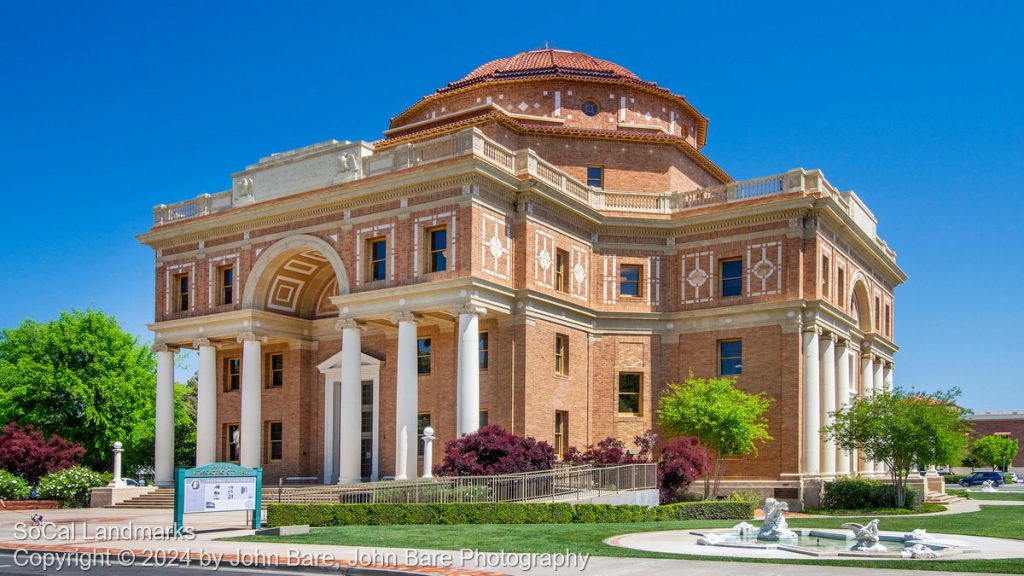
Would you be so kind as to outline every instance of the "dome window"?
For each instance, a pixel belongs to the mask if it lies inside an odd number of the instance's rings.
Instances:
[[[582,103],[581,109],[584,114],[592,117],[597,115],[599,111],[599,106],[594,100],[588,100]]]

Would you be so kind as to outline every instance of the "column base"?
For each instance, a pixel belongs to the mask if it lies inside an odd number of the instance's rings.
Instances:
[[[362,483],[362,479],[357,477],[358,478],[341,478],[335,483],[339,485],[351,484],[355,484]]]

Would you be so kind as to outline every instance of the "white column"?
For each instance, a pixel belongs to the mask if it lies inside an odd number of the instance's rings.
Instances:
[[[873,363],[873,386],[874,394],[880,394],[885,391],[883,375],[883,359],[876,357]],[[877,461],[873,463],[875,473],[878,474],[888,473],[888,468],[884,462]]]
[[[164,344],[159,344],[154,347],[157,357],[157,379],[155,417],[155,440],[154,481],[157,485],[166,486],[174,484],[174,358],[175,350]]]
[[[803,426],[803,474],[813,476],[818,475],[820,471],[820,427],[819,342],[820,328],[816,327],[805,328],[803,335]]]
[[[848,341],[843,340],[838,343],[836,363],[837,369],[837,410],[844,410],[848,408],[850,404],[849,398],[850,392],[850,354]],[[838,458],[837,474],[846,476],[851,474],[851,454],[846,451],[839,451]]]
[[[861,368],[861,384],[862,388],[861,393],[863,397],[867,398],[874,395],[873,368],[873,358],[871,353],[869,352],[870,348],[869,344],[862,345]],[[873,461],[864,458],[861,472],[864,476],[873,474],[875,470]]]
[[[889,392],[893,392],[893,376],[894,364],[891,362],[885,363],[883,380],[884,384],[884,389]]]
[[[325,377],[324,388],[324,444],[323,483],[327,484],[331,482],[334,466],[334,396],[335,380],[331,377]]]
[[[119,441],[113,442],[113,473],[112,480],[108,483],[107,487],[125,487],[127,486],[126,482],[122,479],[122,462],[123,444]]]
[[[475,432],[479,427],[480,397],[479,368],[479,317],[486,313],[485,309],[474,304],[470,303],[453,308],[453,315],[458,315],[459,333],[457,372],[457,436]]]
[[[339,458],[339,484],[357,483],[361,481],[361,429],[362,407],[361,382],[361,330],[354,320],[339,320],[338,325],[342,331],[342,352],[340,404],[340,437],[338,450]]]
[[[395,480],[404,480],[416,477],[417,449],[418,375],[417,368],[417,325],[412,312],[401,312],[393,315],[392,321],[398,325],[398,346],[396,362],[397,366],[396,415],[396,457]]]
[[[196,418],[196,466],[202,466],[216,461],[216,348],[210,343],[209,339],[204,338],[193,341],[193,347],[199,349]]]
[[[261,467],[262,426],[261,399],[263,385],[262,380],[262,363],[261,338],[252,333],[240,333],[237,340],[243,344],[241,395],[240,465],[246,467]]]
[[[822,407],[822,420],[823,426],[831,425],[835,419],[832,413],[837,410],[836,387],[835,344],[837,339],[835,335],[830,333],[820,340]],[[824,439],[821,462],[822,466],[821,472],[825,475],[832,476],[836,474],[836,442],[831,439]]]
[[[434,432],[433,428],[428,426],[424,430],[422,440],[424,445],[423,458],[423,466],[424,468],[422,476],[424,478],[432,478],[432,455],[434,436]]]

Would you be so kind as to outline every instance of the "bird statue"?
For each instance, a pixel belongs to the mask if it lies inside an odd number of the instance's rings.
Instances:
[[[878,518],[870,521],[867,525],[863,525],[851,522],[842,524],[842,528],[848,528],[854,532],[856,544],[850,549],[856,551],[884,551],[887,549],[880,543],[880,539],[878,527],[879,523]]]

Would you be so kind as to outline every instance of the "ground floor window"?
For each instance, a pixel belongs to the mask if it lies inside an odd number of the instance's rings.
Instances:
[[[240,426],[237,424],[229,424],[225,426],[225,448],[224,453],[228,462],[235,462],[239,461],[240,435]]]
[[[265,461],[277,461],[282,459],[283,455],[283,426],[282,422],[268,422],[266,436],[267,440]]]
[[[556,411],[554,425],[554,445],[555,455],[557,459],[561,460],[568,448],[567,442],[568,438],[569,414],[565,411]]]
[[[640,373],[633,373],[625,372],[619,374],[618,383],[618,412],[621,414],[628,414],[635,415],[640,414],[642,378],[644,376]]]
[[[484,409],[479,412],[479,427],[487,426],[489,421],[489,417],[488,410]]]

